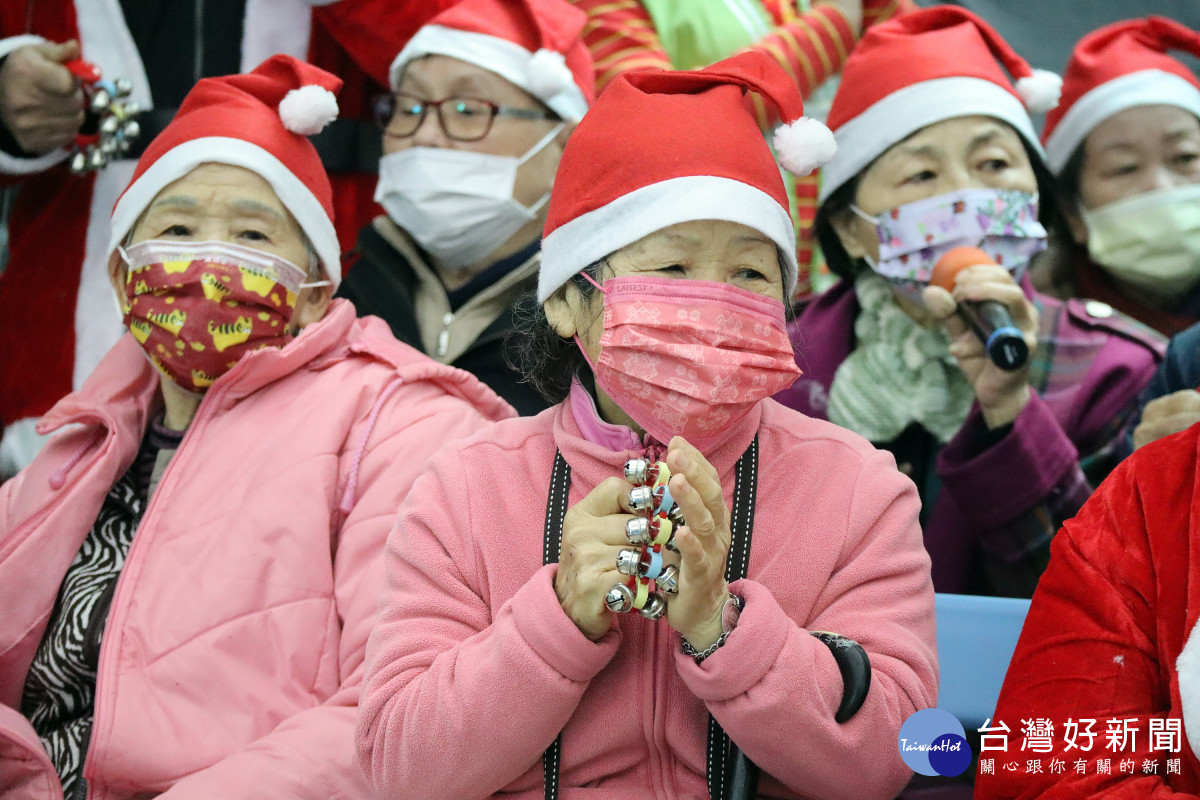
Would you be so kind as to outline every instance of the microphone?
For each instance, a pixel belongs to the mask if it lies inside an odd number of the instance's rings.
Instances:
[[[1007,371],[1014,371],[1022,367],[1028,359],[1029,348],[1020,330],[1016,327],[1006,306],[994,300],[976,301],[966,300],[958,304],[957,311],[976,335],[984,344],[990,358],[996,366]],[[964,269],[978,264],[996,264],[995,260],[981,249],[974,247],[958,247],[947,252],[937,262],[932,272],[930,283],[952,292],[957,274]]]

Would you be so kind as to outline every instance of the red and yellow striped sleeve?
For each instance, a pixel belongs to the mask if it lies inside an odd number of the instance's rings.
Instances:
[[[596,92],[600,92],[620,73],[635,70],[670,70],[672,66],[666,53],[663,49],[657,32],[649,15],[639,0],[572,0],[573,4],[584,11],[588,17],[583,32],[583,39],[593,58],[596,76]]]

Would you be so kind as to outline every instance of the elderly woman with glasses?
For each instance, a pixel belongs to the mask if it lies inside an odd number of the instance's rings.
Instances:
[[[409,496],[389,540],[387,574],[360,710],[357,745],[366,775],[381,798],[570,798],[720,797],[727,782],[756,797],[750,781],[726,781],[730,742],[758,769],[762,797],[893,798],[911,776],[896,750],[899,728],[912,713],[934,703],[937,680],[932,585],[917,518],[916,491],[890,458],[847,430],[788,410],[769,398],[798,374],[785,327],[785,302],[798,279],[794,235],[781,173],[744,101],[757,92],[790,124],[775,136],[785,168],[804,175],[832,152],[832,134],[803,113],[796,85],[768,56],[749,52],[698,71],[629,73],[605,90],[568,143],[548,214],[537,297],[514,342],[529,378],[556,405],[533,417],[505,421],[438,454]]]
[[[585,15],[562,0],[466,0],[435,18],[419,31],[395,59],[391,68],[393,93],[383,98],[375,110],[383,131],[383,155],[376,198],[386,213],[362,231],[356,250],[358,260],[338,294],[353,301],[361,315],[374,314],[388,322],[397,338],[442,362],[471,372],[523,413],[537,413],[547,403],[504,359],[504,337],[512,329],[515,300],[533,289],[541,256],[540,237],[551,187],[565,141],[590,104],[594,79],[590,57],[580,38]]]

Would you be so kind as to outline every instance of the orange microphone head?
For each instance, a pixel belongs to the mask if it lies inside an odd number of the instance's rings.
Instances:
[[[932,271],[930,284],[952,291],[954,287],[956,275],[961,271],[972,266],[983,264],[995,264],[996,260],[979,248],[967,246],[955,248],[945,253],[937,262]]]

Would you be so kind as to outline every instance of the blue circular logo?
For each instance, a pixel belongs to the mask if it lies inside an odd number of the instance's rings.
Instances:
[[[899,752],[906,765],[916,773],[927,776],[955,777],[961,774],[970,766],[972,754],[965,737],[965,731],[958,719],[948,712],[938,708],[927,708],[919,711],[910,716],[901,727],[898,737]]]

